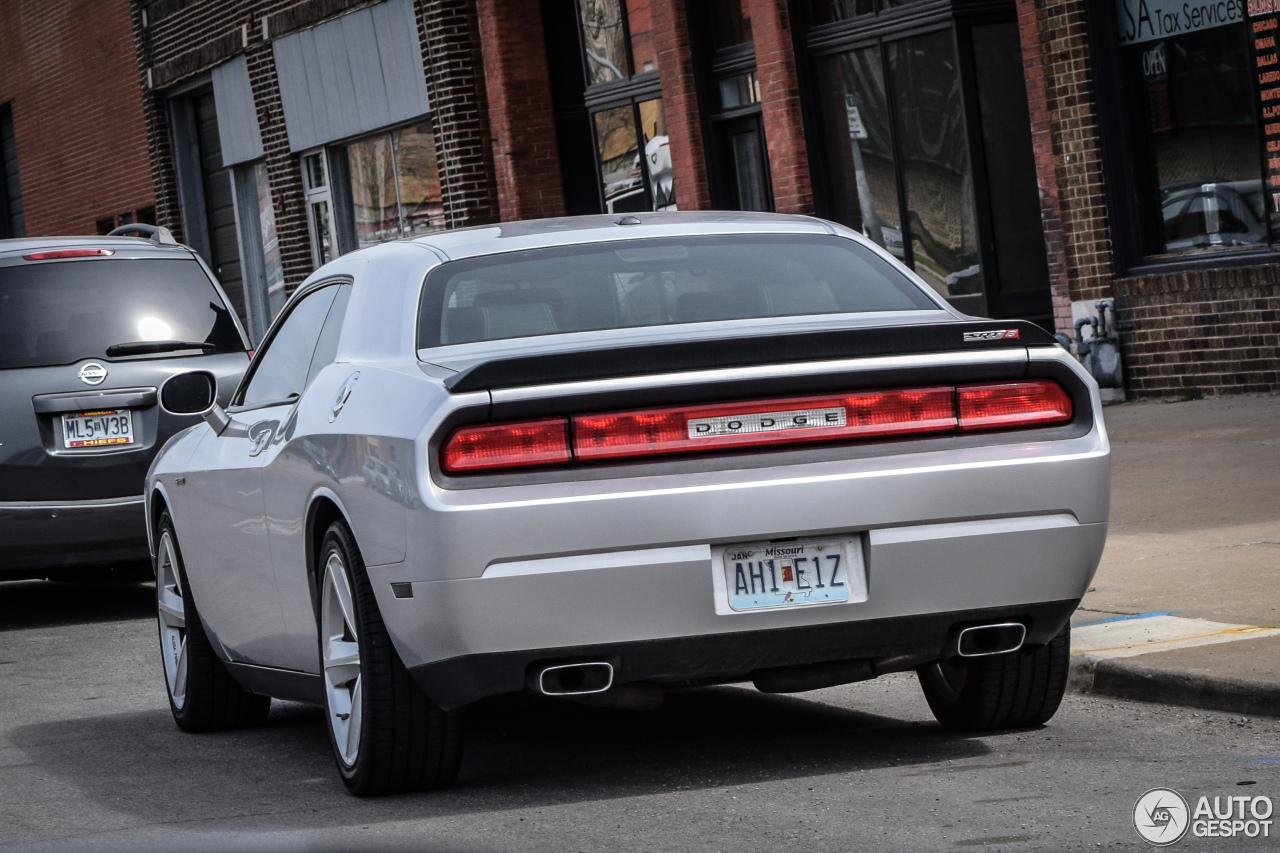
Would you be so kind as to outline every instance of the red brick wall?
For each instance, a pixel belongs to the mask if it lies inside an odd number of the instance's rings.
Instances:
[[[484,84],[475,0],[417,0],[420,36],[432,110],[432,122],[436,145],[446,223],[449,228],[496,222],[499,216]]]
[[[751,16],[764,125],[773,190],[775,210],[781,213],[814,213],[813,195],[788,7],[786,0],[745,0]]]
[[[679,208],[685,210],[705,210],[711,207],[707,168],[687,16],[687,3],[683,0],[652,0],[651,11],[655,24],[653,33],[661,77],[664,111],[670,143],[674,184]]]
[[[27,235],[96,234],[96,220],[154,205],[145,126],[135,60],[129,0],[51,0],[47,2],[0,2],[0,103],[11,102]]]
[[[1132,321],[1134,330],[1123,335],[1127,380],[1130,391],[1139,396],[1164,397],[1186,393],[1192,389],[1207,394],[1280,391],[1280,266],[1266,266],[1119,279],[1114,284],[1122,318]]]
[[[539,3],[528,0],[478,0],[477,4],[489,122],[493,139],[493,158],[501,220],[564,216],[565,208],[562,179]]]

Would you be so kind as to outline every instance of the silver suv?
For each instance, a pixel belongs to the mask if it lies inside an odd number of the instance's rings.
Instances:
[[[0,240],[0,499],[0,581],[25,577],[86,578],[149,574],[143,486],[151,461],[168,438],[197,420],[189,414],[229,398],[249,362],[248,339],[211,271],[190,248],[177,244],[165,229],[136,225],[128,229],[148,235]]]

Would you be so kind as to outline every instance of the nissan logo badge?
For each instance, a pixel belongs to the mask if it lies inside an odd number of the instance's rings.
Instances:
[[[99,363],[91,362],[82,366],[79,372],[79,378],[88,385],[97,385],[102,383],[106,379],[108,372],[106,368]]]

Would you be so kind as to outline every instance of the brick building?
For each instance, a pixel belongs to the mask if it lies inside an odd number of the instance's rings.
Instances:
[[[1239,0],[1206,5],[1172,36],[1155,38],[1147,0],[385,0],[133,0],[133,17],[159,218],[208,256],[258,336],[294,284],[334,253],[421,231],[532,217],[674,209],[743,209],[818,214],[855,227],[899,257],[962,311],[1028,319],[1063,332],[1109,297],[1132,327],[1123,337],[1129,388],[1140,394],[1280,389],[1272,231],[1280,226],[1270,172],[1269,133],[1262,66],[1268,54]]]
[[[129,221],[154,221],[154,194],[146,151],[146,135],[127,0],[104,0],[98,3],[81,0],[53,0],[49,2],[9,2],[0,6],[0,147],[0,237],[103,233]]]

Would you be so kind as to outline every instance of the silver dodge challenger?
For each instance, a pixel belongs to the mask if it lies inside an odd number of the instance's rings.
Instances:
[[[461,753],[460,709],[484,697],[521,690],[609,707],[654,708],[666,691],[748,681],[764,692],[793,693],[914,670],[940,724],[962,732],[1036,726],[1053,716],[1066,689],[1070,616],[1091,580],[1106,541],[1111,457],[1096,383],[1048,333],[1030,323],[959,315],[898,261],[853,231],[814,218],[732,213],[670,213],[543,220],[452,231],[357,251],[326,265],[301,285],[271,329],[230,402],[169,441],[151,468],[146,492],[164,668],[173,717],[184,732],[260,724],[273,697],[323,706],[341,780],[359,796],[444,786],[457,775]]]

